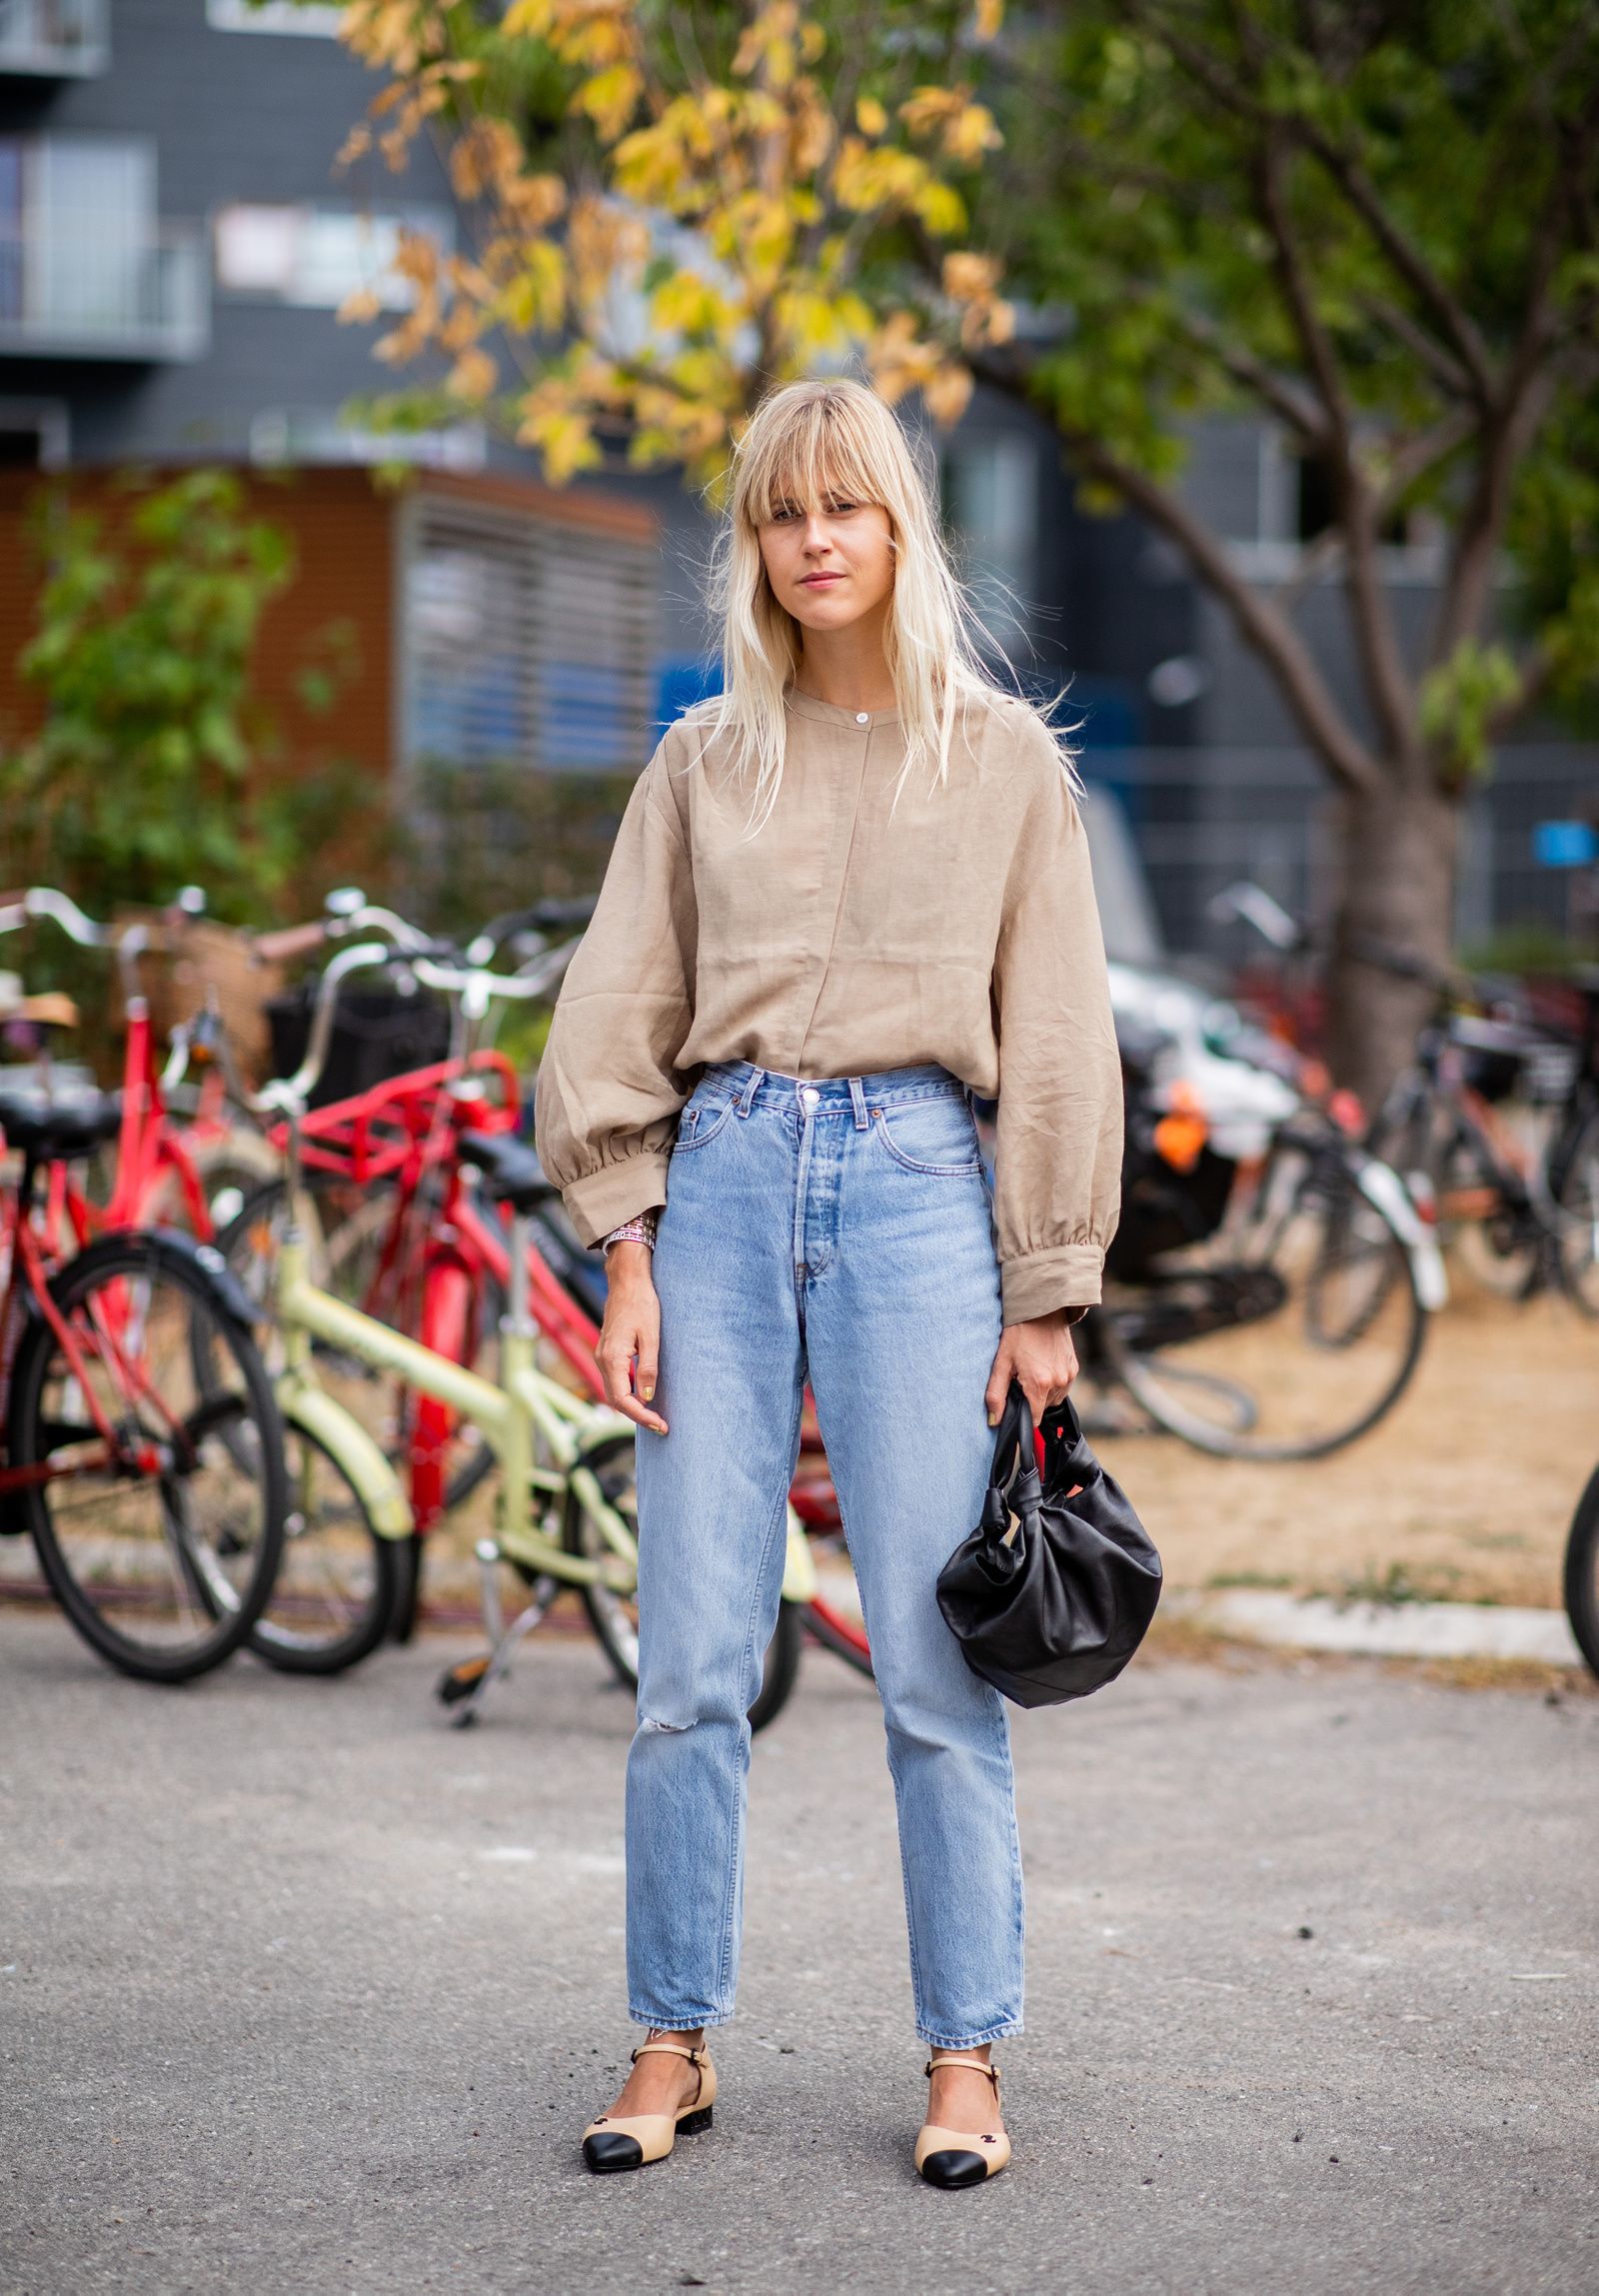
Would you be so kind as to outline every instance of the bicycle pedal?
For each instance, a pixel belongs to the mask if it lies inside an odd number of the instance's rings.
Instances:
[[[436,1694],[442,1704],[449,1705],[457,1704],[470,1697],[480,1684],[492,1661],[492,1654],[486,1653],[460,1662],[445,1672],[436,1685]]]

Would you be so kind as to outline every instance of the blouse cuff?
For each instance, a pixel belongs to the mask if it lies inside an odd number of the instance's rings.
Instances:
[[[593,1246],[623,1221],[667,1199],[667,1170],[671,1149],[646,1149],[614,1161],[567,1184],[562,1190],[564,1205],[585,1246]]]
[[[1100,1301],[1104,1253],[1101,1246],[1083,1243],[1046,1248],[1008,1260],[1001,1265],[1002,1318],[1006,1325],[1037,1318],[1062,1308],[1085,1307]]]

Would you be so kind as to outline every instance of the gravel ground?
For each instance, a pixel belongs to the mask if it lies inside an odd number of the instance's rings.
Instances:
[[[1433,1323],[1415,1379],[1392,1413],[1369,1436],[1327,1459],[1293,1466],[1210,1459],[1165,1436],[1095,1439],[1098,1452],[1129,1491],[1158,1543],[1172,1586],[1265,1585],[1307,1594],[1399,1596],[1559,1607],[1562,1552],[1576,1501],[1599,1457],[1599,1327],[1559,1298],[1513,1303],[1464,1290]]]
[[[1003,2048],[1017,2163],[990,2190],[933,2194],[908,2167],[922,2091],[908,2008],[889,1798],[871,1689],[813,1653],[795,1704],[757,1749],[743,2013],[717,2044],[725,2088],[714,2131],[638,2178],[588,2178],[575,2142],[623,2063],[620,1792],[631,1710],[588,1643],[557,1637],[534,1647],[483,1730],[449,1732],[427,1694],[455,1643],[431,1640],[333,1684],[283,1682],[244,1661],[184,1693],[152,1692],[101,1671],[54,1618],[0,1613],[0,2286],[9,2292],[394,2291],[902,2291],[911,2296],[1058,2291],[1518,2296],[1599,2286],[1599,2093],[1594,2046],[1599,1700],[1452,1688],[1353,1662],[1151,1658],[1083,1707],[1019,1717],[1016,1731],[1030,1920],[1028,2032]]]

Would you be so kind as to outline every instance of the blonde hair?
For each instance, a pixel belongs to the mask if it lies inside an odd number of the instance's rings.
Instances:
[[[905,751],[893,803],[917,767],[933,766],[939,785],[946,783],[953,730],[962,700],[997,697],[1043,723],[1073,790],[1080,792],[1073,752],[1061,732],[1024,698],[997,685],[977,655],[979,638],[1011,669],[1006,656],[981,623],[944,545],[931,493],[918,472],[902,429],[883,398],[861,381],[828,378],[799,381],[774,391],[759,405],[734,449],[729,502],[712,554],[709,582],[711,606],[721,628],[724,692],[695,706],[689,716],[707,731],[732,735],[732,763],[741,776],[756,766],[752,835],[769,815],[781,781],[787,737],[785,698],[802,656],[803,629],[775,598],[766,572],[758,531],[787,503],[811,511],[831,498],[880,505],[888,514],[894,580],[884,631],[884,654],[895,692]]]

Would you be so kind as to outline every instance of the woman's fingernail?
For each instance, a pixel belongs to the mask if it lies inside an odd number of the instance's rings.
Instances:
[[[655,1390],[653,1384],[646,1384],[640,1389],[642,1398],[646,1402],[652,1401]]]
[[[989,1410],[987,1417],[987,1423],[991,1427],[997,1424],[998,1416],[996,1412]]]

